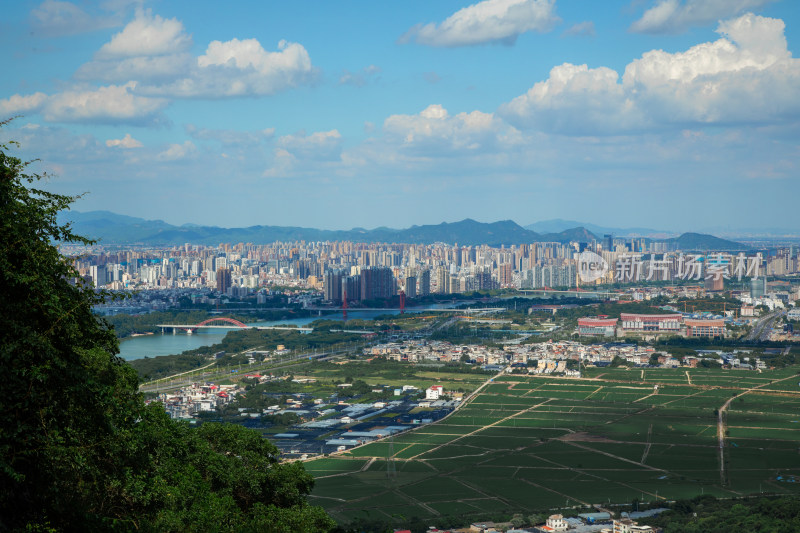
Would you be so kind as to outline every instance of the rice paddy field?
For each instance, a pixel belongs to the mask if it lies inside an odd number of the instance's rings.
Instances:
[[[317,478],[310,502],[322,506],[341,523],[366,515],[385,520],[453,516],[478,519],[491,512],[525,513],[576,506],[625,504],[634,501],[674,500],[703,494],[730,497],[760,493],[800,494],[800,368],[761,372],[707,369],[592,369],[579,379],[503,375],[492,380],[460,408],[442,421],[381,441],[367,444],[337,455],[307,462],[305,467]],[[723,445],[721,454],[717,411],[722,410]]]

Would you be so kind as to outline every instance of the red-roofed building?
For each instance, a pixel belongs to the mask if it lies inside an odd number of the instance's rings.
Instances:
[[[578,318],[578,333],[583,336],[614,336],[616,329],[618,319],[614,319],[595,317]]]
[[[439,385],[433,385],[426,390],[426,399],[431,400],[438,400],[444,393],[443,386]]]
[[[635,314],[621,313],[620,319],[622,334],[680,334],[681,330],[682,318],[682,314]]]

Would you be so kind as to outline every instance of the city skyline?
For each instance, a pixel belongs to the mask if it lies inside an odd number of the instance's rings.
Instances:
[[[506,0],[418,3],[397,6],[359,2],[347,5],[296,3],[264,6],[139,2],[72,3],[51,0],[8,5],[1,38],[7,51],[7,74],[0,82],[0,118],[24,115],[0,130],[0,141],[18,140],[22,155],[41,158],[40,168],[56,175],[47,185],[60,193],[88,194],[74,205],[79,211],[103,210],[176,224],[195,223],[224,226],[289,225],[327,229],[397,227],[462,220],[514,220],[523,225],[556,217],[622,227],[649,227],[674,231],[797,225],[800,88],[800,61],[792,57],[798,49],[798,10],[789,0],[705,0],[591,3],[562,0]]]

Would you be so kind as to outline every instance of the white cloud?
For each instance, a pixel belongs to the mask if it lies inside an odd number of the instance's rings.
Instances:
[[[49,97],[43,109],[43,115],[46,120],[58,122],[115,122],[144,123],[156,121],[161,110],[168,104],[165,99],[136,96],[132,92],[136,87],[136,82],[130,82],[124,85],[110,85],[93,90],[75,91],[67,91]]]
[[[100,80],[104,82],[126,82],[132,80],[143,82],[154,82],[174,79],[189,72],[193,63],[193,58],[187,51],[192,45],[191,35],[186,34],[182,23],[176,19],[165,19],[148,11],[138,10],[135,18],[120,32],[114,35],[110,41],[103,45],[90,62],[83,65],[76,71],[74,78],[81,80]]]
[[[618,73],[605,67],[593,68],[566,64],[553,68],[548,79],[537,83],[525,94],[500,107],[499,114],[516,126],[574,135],[608,134],[674,125],[699,124],[769,123],[788,120],[800,114],[800,62],[792,58],[783,33],[784,25],[781,20],[747,14],[720,24],[717,31],[724,36],[716,41],[694,46],[684,52],[670,53],[659,50],[650,51],[628,64],[620,82]]]
[[[52,0],[46,0],[31,11],[31,26],[35,34],[47,37],[55,37],[73,35],[97,30],[117,26],[119,23],[119,18],[113,15],[104,14],[94,16],[80,7],[68,1]]]
[[[657,50],[646,53],[626,67],[623,80],[626,91],[637,99],[643,109],[647,109],[661,121],[711,123],[762,122],[780,121],[800,112],[800,61],[791,57],[783,31],[784,21],[748,14],[719,24],[717,32],[724,36],[714,42],[697,45],[685,51],[672,54]]]
[[[283,152],[299,159],[312,160],[335,160],[339,158],[343,139],[340,133],[336,129],[328,131],[316,132],[306,136],[305,132],[280,137],[277,142],[278,150],[275,151],[277,155],[285,155]]]
[[[500,107],[499,114],[516,126],[558,133],[596,134],[600,131],[612,132],[627,129],[634,125],[638,126],[643,119],[626,95],[623,86],[618,83],[619,75],[614,70],[604,67],[590,69],[585,65],[576,65],[565,63],[552,69],[548,79],[537,83],[525,94]]]
[[[645,12],[640,19],[634,22],[630,29],[635,32],[660,34],[667,33],[680,33],[686,31],[689,27],[714,23],[720,20],[740,14],[747,10],[759,8],[773,0],[659,0],[657,4]]]
[[[0,100],[0,116],[5,116],[25,113],[32,111],[38,111],[47,99],[47,95],[41,92],[37,92],[29,95],[22,95],[16,94],[6,99]]]
[[[383,122],[384,141],[423,156],[439,153],[444,156],[469,153],[478,153],[493,149],[499,145],[514,144],[517,132],[490,113],[485,113],[480,111],[464,112],[451,116],[440,104],[429,105],[417,115],[391,115]]]
[[[127,149],[140,148],[144,145],[139,141],[135,139],[127,132],[126,135],[121,139],[109,139],[105,141],[106,147],[117,147]]]
[[[193,62],[192,56],[187,53],[179,53],[171,55],[130,57],[116,60],[94,60],[79,67],[74,76],[77,80],[99,80],[105,82],[124,82],[134,79],[141,82],[148,82],[152,83],[174,79],[176,75],[189,71]]]
[[[197,150],[196,146],[192,142],[188,140],[181,144],[171,144],[163,151],[156,156],[159,161],[175,161],[184,159],[195,154]]]
[[[305,48],[297,43],[279,42],[278,51],[272,52],[266,51],[256,39],[233,39],[225,42],[213,41],[209,44],[205,54],[199,57],[186,75],[171,82],[160,85],[141,86],[137,91],[142,94],[170,96],[178,98],[207,97],[212,98],[268,95],[315,80],[317,73]]]
[[[501,42],[507,44],[512,44],[520,34],[531,31],[544,32],[548,31],[561,20],[555,15],[555,0],[485,0],[459,10],[438,25],[432,23],[414,26],[399,41],[406,42],[412,40],[425,45],[449,47]]]
[[[117,58],[162,55],[170,55],[187,50],[192,44],[191,36],[186,34],[182,23],[175,18],[165,19],[158,15],[153,16],[150,10],[140,10],[137,14],[135,19],[125,26],[123,30],[112,37],[111,41],[103,45],[97,54],[97,58]]]

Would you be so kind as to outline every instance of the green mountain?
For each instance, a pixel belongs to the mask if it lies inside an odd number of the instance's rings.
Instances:
[[[538,234],[525,229],[512,221],[483,223],[468,219],[458,222],[416,226],[405,229],[397,229],[381,227],[370,230],[359,228],[348,230],[330,230],[285,226],[254,226],[243,228],[227,228],[193,225],[174,226],[159,220],[153,221],[101,211],[81,213],[73,211],[65,214],[60,221],[71,221],[77,233],[100,240],[104,244],[127,244],[134,243],[168,245],[182,244],[187,242],[197,244],[217,244],[221,242],[250,242],[260,244],[278,241],[327,241],[388,242],[428,244],[436,242],[457,243],[463,245],[509,245],[542,241]]]
[[[348,230],[325,230],[288,226],[266,226],[260,225],[241,228],[227,228],[189,224],[175,226],[160,220],[149,220],[102,211],[83,212],[71,211],[60,216],[59,223],[70,221],[78,234],[99,240],[103,244],[179,245],[185,243],[213,245],[223,242],[247,242],[262,244],[278,241],[288,242],[301,240],[318,241],[388,242],[422,244],[441,242],[466,246],[483,244],[494,246],[544,242],[590,242],[599,238],[585,227],[577,227],[559,232],[541,234],[524,228],[510,220],[486,223],[468,219],[457,222],[432,225],[415,225],[405,229],[381,227],[373,229],[355,228]],[[747,246],[708,235],[687,233],[665,242],[675,242],[682,250],[744,250]]]
[[[696,233],[684,233],[678,237],[670,239],[666,239],[665,242],[673,243],[677,244],[678,249],[686,251],[732,251],[747,250],[751,248],[744,244],[716,237],[712,235]]]
[[[583,242],[588,243],[594,240],[600,240],[595,234],[583,227],[574,227],[574,228],[555,233],[548,233],[541,236],[541,240],[544,242],[559,242],[563,243],[574,242]]]

